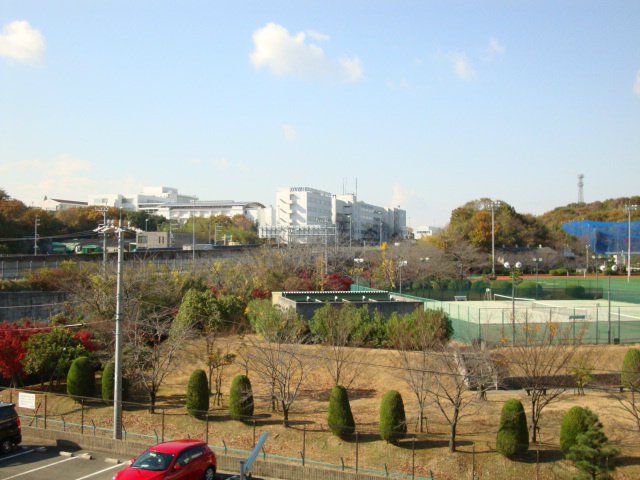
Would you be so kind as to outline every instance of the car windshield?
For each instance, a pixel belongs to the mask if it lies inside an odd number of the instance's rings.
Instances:
[[[133,468],[154,471],[163,471],[168,469],[175,455],[167,453],[159,452],[148,450],[138,457],[132,465]]]

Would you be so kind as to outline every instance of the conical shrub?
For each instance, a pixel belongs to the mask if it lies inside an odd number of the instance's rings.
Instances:
[[[355,430],[355,424],[349,402],[347,390],[343,386],[339,385],[333,388],[330,395],[328,414],[328,421],[329,427],[333,434],[341,438],[345,439],[351,436]]]
[[[497,451],[502,455],[510,458],[524,454],[528,450],[529,444],[528,429],[526,415],[522,403],[516,399],[508,399],[503,406],[500,421],[499,429],[497,434],[496,447]]]
[[[400,392],[393,390],[386,392],[381,401],[380,412],[379,431],[382,438],[390,443],[395,443],[406,434],[407,427],[406,422],[406,418],[403,401]]]
[[[110,402],[114,400],[114,386],[115,366],[113,362],[109,362],[103,369],[101,380],[101,391],[103,400]],[[122,380],[122,393],[121,398],[124,402],[129,399],[129,383],[127,379],[123,377]]]
[[[563,455],[566,457],[572,447],[576,444],[576,440],[578,435],[586,432],[589,426],[587,420],[587,413],[585,409],[578,406],[574,406],[566,412],[562,420],[560,434],[560,445]]]
[[[640,349],[636,348],[629,348],[624,356],[621,377],[621,382],[623,386],[632,390],[637,391],[640,389]]]
[[[73,397],[93,397],[95,394],[95,369],[91,360],[86,355],[75,359],[71,365],[67,377],[67,393]]]
[[[246,375],[237,375],[233,380],[230,388],[229,405],[229,409],[231,418],[237,420],[246,420],[254,414],[254,405],[251,382]]]
[[[209,409],[209,398],[208,383],[206,374],[203,370],[199,369],[193,372],[188,383],[186,398],[186,407],[190,415],[195,416],[200,416]]]

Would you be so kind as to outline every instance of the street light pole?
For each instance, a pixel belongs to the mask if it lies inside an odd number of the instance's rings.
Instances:
[[[38,249],[38,243],[37,245],[38,235],[37,231],[38,229],[38,225],[40,224],[40,220],[38,216],[35,217],[34,226],[34,255],[37,255]]]
[[[424,290],[424,286],[426,282],[426,274],[425,276],[426,268],[426,262],[430,261],[429,260],[429,257],[422,257],[424,258],[420,258],[420,262],[424,264],[423,269],[423,277],[422,281],[423,285],[422,292],[422,296],[424,299],[425,295]]]
[[[491,209],[491,214],[492,218],[491,222],[492,228],[492,277],[495,277],[495,215],[494,211],[496,208],[500,208],[502,202],[498,201],[494,201],[492,200],[488,202]]]
[[[117,277],[116,309],[115,322],[115,348],[114,371],[114,411],[113,424],[114,426],[113,439],[122,439],[122,339],[122,308],[123,286],[123,227],[122,220],[120,218],[118,232],[118,244]]]
[[[361,266],[365,259],[361,258],[354,258],[353,260],[354,264],[359,265],[354,268],[354,269],[356,273],[356,284],[358,288],[358,292],[359,290],[359,275],[362,268],[362,266]]]
[[[540,257],[536,258],[533,258],[533,260],[536,264],[536,285],[535,298],[537,301],[538,291],[538,277],[539,279],[538,271],[539,271],[538,267],[538,263],[542,261],[542,258],[538,258]]]
[[[191,199],[192,207],[192,257],[193,265],[194,277],[195,275],[196,269],[195,248],[195,201]]]
[[[398,262],[399,273],[400,275],[399,288],[399,292],[401,296],[402,294],[402,268],[406,266],[407,265],[407,261],[405,260],[403,260]]]
[[[609,271],[608,276],[608,317],[607,315],[608,321],[608,344],[611,344],[611,282],[610,284],[611,278],[611,271],[617,271],[618,267],[614,263]],[[606,270],[606,266],[603,265],[600,267],[603,274]]]
[[[638,206],[634,204],[628,203],[630,204],[625,205],[625,209],[628,214],[628,248],[627,267],[627,271],[628,283],[630,282],[631,270],[631,214],[636,211]]]

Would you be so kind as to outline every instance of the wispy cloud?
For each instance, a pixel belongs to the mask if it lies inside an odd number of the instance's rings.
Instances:
[[[453,69],[455,74],[461,79],[465,81],[469,81],[473,80],[477,72],[474,70],[467,57],[464,53],[452,54],[451,58],[453,65]]]
[[[282,128],[284,136],[284,140],[287,142],[292,142],[296,141],[297,137],[297,133],[295,128],[292,125],[286,124],[282,126]]]
[[[210,160],[207,163],[217,169],[222,170],[226,170],[228,166],[229,162],[227,158],[220,158],[222,159]]]
[[[23,62],[37,63],[43,60],[46,50],[46,44],[44,38],[39,30],[32,28],[30,24],[26,21],[13,21],[3,27],[2,33],[0,35],[0,56]]]
[[[638,70],[633,87],[633,93],[638,96],[640,96],[640,70]]]
[[[319,37],[315,31],[313,35],[300,32],[294,35],[290,35],[286,28],[274,23],[270,23],[265,26],[256,30],[253,34],[254,50],[250,55],[250,62],[258,69],[266,66],[275,76],[283,76],[290,75],[306,79],[319,79],[331,81],[353,82],[363,78],[363,68],[361,60],[355,55],[351,58],[333,59],[327,58],[323,49],[317,45],[307,42],[307,36],[313,39]],[[322,40],[328,40],[328,36],[322,34]]]
[[[319,41],[327,41],[331,40],[329,35],[314,31],[315,30],[307,30],[307,33],[309,37]]]

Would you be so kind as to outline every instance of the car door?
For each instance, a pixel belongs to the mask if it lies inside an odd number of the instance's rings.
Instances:
[[[186,480],[194,477],[190,472],[190,455],[191,449],[187,449],[179,454],[174,464],[173,470],[168,477],[172,480]],[[180,468],[176,468],[177,465]]]

